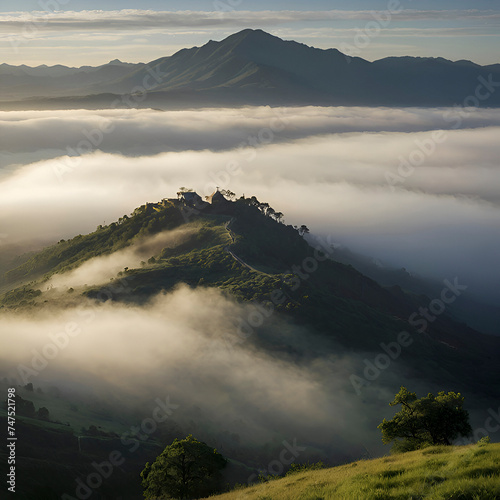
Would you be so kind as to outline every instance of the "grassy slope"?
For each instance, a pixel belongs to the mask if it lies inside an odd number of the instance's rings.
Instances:
[[[130,217],[126,216],[118,221],[107,226],[99,226],[96,231],[85,236],[79,235],[69,240],[63,240],[42,250],[17,267],[9,270],[0,278],[2,282],[9,283],[18,280],[30,281],[44,276],[59,272],[65,272],[77,267],[91,258],[109,254],[126,247],[132,243],[134,238],[151,236],[163,230],[173,229],[179,226],[184,222],[181,213],[172,206],[167,207],[160,213],[148,210],[143,206],[137,209]]]
[[[215,497],[220,500],[297,500],[344,499],[362,500],[408,499],[489,500],[500,499],[500,443],[480,447],[476,445],[456,447],[433,447],[418,451],[371,460],[356,462],[333,468],[294,474],[284,478]]]

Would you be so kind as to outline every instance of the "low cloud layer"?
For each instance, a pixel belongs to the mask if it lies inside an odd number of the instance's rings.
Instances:
[[[453,109],[389,108],[338,107],[330,108],[309,106],[298,108],[275,108],[263,107],[174,111],[163,112],[147,109],[143,110],[131,109],[126,110],[26,111],[0,112],[0,176],[8,168],[33,162],[37,160],[82,154],[97,150],[129,156],[154,155],[164,152],[178,152],[188,150],[203,150],[220,151],[237,148],[243,145],[251,146],[287,142],[319,135],[370,132],[395,132],[408,133],[430,131],[437,129],[452,130],[457,128],[466,129],[500,126],[500,118],[496,109],[484,109],[460,113]]]
[[[183,415],[194,418],[201,427],[210,426],[209,422],[216,422],[213,432],[229,431],[239,434],[243,444],[256,446],[278,437],[315,445],[321,449],[360,452],[362,445],[369,446],[379,440],[375,426],[368,426],[363,400],[354,393],[348,377],[355,370],[350,360],[340,358],[303,361],[300,366],[291,360],[276,358],[255,347],[252,338],[244,339],[238,333],[239,319],[247,316],[246,308],[223,297],[217,290],[181,287],[172,293],[159,296],[146,306],[138,307],[109,303],[97,305],[91,302],[62,309],[47,308],[32,319],[13,313],[0,316],[0,331],[15,331],[17,342],[6,345],[0,356],[2,373],[25,383],[28,379],[37,386],[57,383],[61,388],[74,386],[97,395],[112,392],[115,398],[133,401],[137,409],[143,403],[158,397],[163,400],[168,394],[172,403],[180,405],[176,419]],[[307,333],[271,317],[267,329],[285,332],[289,343],[300,342],[300,337]],[[65,343],[63,332],[68,324],[72,326],[65,347],[56,347]],[[42,361],[33,364],[32,360],[36,353]],[[47,365],[40,370],[44,359]]]
[[[94,230],[97,225],[111,222],[144,203],[175,195],[180,186],[192,187],[205,196],[218,186],[231,189],[239,195],[255,195],[285,214],[287,223],[306,224],[316,234],[329,235],[337,243],[410,271],[441,279],[459,276],[473,292],[495,302],[499,275],[496,253],[500,240],[500,184],[498,172],[500,118],[495,110],[480,110],[464,112],[458,129],[450,129],[459,120],[451,109],[309,108],[293,109],[260,108],[174,112],[132,111],[122,118],[119,111],[96,112],[82,111],[72,118],[70,112],[23,112],[1,113],[2,138],[15,158],[31,155],[24,165],[10,165],[0,180],[0,232],[5,235],[0,244],[36,241],[49,242]],[[35,147],[40,147],[41,157],[78,145],[82,128],[91,130],[103,121],[114,124],[118,133],[105,135],[100,148],[116,153],[95,152],[74,157],[62,156],[32,163]],[[434,131],[449,128],[437,136]]]

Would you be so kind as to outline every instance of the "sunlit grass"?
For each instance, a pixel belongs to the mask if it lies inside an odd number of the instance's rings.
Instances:
[[[215,497],[221,500],[237,500],[241,499],[270,500],[280,499],[287,500],[321,500],[325,499],[366,500],[407,499],[456,500],[489,500],[500,499],[500,444],[490,444],[483,447],[475,445],[456,447],[435,447],[399,455],[371,460],[364,460],[333,468],[296,474],[278,480],[239,490]]]

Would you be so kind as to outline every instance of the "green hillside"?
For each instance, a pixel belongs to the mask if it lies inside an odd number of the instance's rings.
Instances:
[[[359,500],[417,500],[421,499],[438,500],[491,500],[500,499],[500,444],[489,444],[484,446],[474,445],[455,447],[433,447],[413,452],[370,460],[364,460],[328,469],[294,473],[283,478],[213,497],[219,500]]]
[[[61,297],[47,291],[48,280],[56,274],[63,275],[93,258],[112,255],[127,248],[142,249],[142,264],[119,271],[108,284],[86,283],[85,287],[73,285],[64,290],[66,302],[84,296],[94,299],[144,303],[158,293],[171,290],[181,282],[193,287],[213,287],[222,290],[237,301],[249,302],[279,313],[286,321],[308,328],[330,343],[328,350],[334,352],[340,345],[347,350],[380,352],[380,344],[393,342],[403,330],[413,337],[411,352],[403,349],[400,360],[412,376],[427,379],[439,379],[453,387],[458,386],[488,397],[495,393],[500,381],[500,371],[497,361],[500,354],[500,339],[481,334],[445,314],[440,315],[432,325],[432,332],[423,335],[408,323],[408,318],[422,307],[428,306],[431,298],[404,292],[400,287],[384,287],[349,266],[326,257],[330,249],[326,243],[316,249],[309,245],[296,228],[281,222],[272,208],[256,199],[243,197],[233,202],[224,201],[192,207],[173,199],[143,205],[130,214],[107,226],[100,226],[92,233],[61,241],[32,256],[20,265],[5,272],[0,281],[4,293],[0,298],[0,309],[41,308],[52,301],[58,303]],[[274,352],[280,351],[289,354],[293,351],[279,332],[257,331],[256,340]],[[186,234],[179,242],[147,251],[150,239],[172,229]],[[325,346],[311,343],[309,347],[311,355],[324,354]],[[462,368],[481,365],[485,370],[471,371]]]

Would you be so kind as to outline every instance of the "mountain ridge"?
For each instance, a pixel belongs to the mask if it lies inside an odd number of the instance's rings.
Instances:
[[[137,105],[143,107],[151,103],[175,106],[178,91],[186,93],[185,104],[192,102],[194,106],[206,106],[223,101],[226,94],[228,105],[275,104],[353,105],[364,106],[449,106],[462,103],[470,96],[474,96],[481,79],[494,82],[500,81],[500,64],[481,66],[469,61],[452,61],[439,57],[388,57],[371,62],[358,57],[351,57],[334,48],[319,49],[291,40],[286,41],[262,30],[245,29],[220,41],[211,40],[202,46],[182,49],[170,56],[162,57],[145,64],[130,64],[115,60],[95,68],[66,68],[62,66],[30,68],[0,66],[0,90],[4,98],[2,107],[8,106],[5,96],[12,101],[36,97],[54,99],[58,97],[95,99],[101,94],[128,95],[137,92],[146,92],[146,102]],[[486,98],[476,99],[479,105],[500,107],[500,94],[493,87]],[[52,72],[64,77],[58,79],[48,75]],[[152,80],[152,73],[158,76]]]

